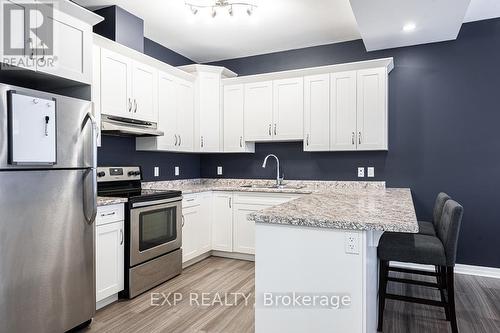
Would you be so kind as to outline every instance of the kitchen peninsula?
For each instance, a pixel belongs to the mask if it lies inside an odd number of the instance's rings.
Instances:
[[[315,193],[251,214],[248,218],[256,222],[256,307],[255,311],[256,321],[255,332],[265,332],[376,332],[378,267],[377,254],[378,241],[384,231],[417,233],[418,227],[410,190],[406,189],[350,189]],[[304,304],[288,304],[288,299],[297,295],[304,297],[322,296],[335,297],[348,297],[348,304],[338,307]]]

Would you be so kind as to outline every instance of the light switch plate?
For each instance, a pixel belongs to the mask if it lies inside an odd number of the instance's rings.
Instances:
[[[174,174],[175,176],[179,176],[180,172],[180,168],[177,166],[175,166],[174,169]]]
[[[363,167],[358,167],[358,177],[361,178],[365,177],[365,168]]]
[[[222,175],[223,173],[223,171],[222,166],[218,166],[217,169],[217,175]]]
[[[154,167],[154,177],[159,177],[159,167],[155,166],[157,167]]]
[[[345,233],[345,253],[350,254],[358,254],[360,253],[359,244],[359,234],[357,233],[352,233],[349,232]]]
[[[367,176],[371,178],[375,177],[375,168],[373,167],[368,167],[367,170]]]

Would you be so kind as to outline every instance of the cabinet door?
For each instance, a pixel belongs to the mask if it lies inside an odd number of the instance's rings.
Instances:
[[[198,230],[199,222],[201,219],[201,213],[200,206],[198,205],[183,209],[183,218],[182,241],[182,248],[183,262],[187,261],[194,258],[199,255],[199,235],[200,231]]]
[[[221,121],[220,109],[221,111],[220,92],[220,75],[215,73],[199,73],[197,80],[197,100],[195,101],[197,110],[196,114],[198,119],[195,120],[199,128],[199,139],[197,146],[201,152],[221,152],[220,145],[221,131],[220,127]]]
[[[376,68],[374,69],[359,70],[357,74],[357,119],[358,141],[358,150],[388,150],[387,101],[388,88],[387,85],[387,72],[385,68]]]
[[[134,61],[132,68],[132,105],[133,103],[132,111],[134,119],[151,122],[157,122],[158,116],[158,71],[152,67]]]
[[[255,222],[247,219],[247,217],[250,213],[258,211],[267,208],[267,206],[256,205],[240,204],[235,204],[234,210],[233,231],[233,251],[238,253],[255,254]]]
[[[158,81],[158,129],[164,132],[164,136],[157,137],[156,139],[158,143],[158,149],[163,150],[176,150],[179,144],[179,140],[177,130],[177,113],[179,96],[177,96],[175,77],[164,73],[160,73]]]
[[[176,87],[176,91],[178,103],[177,112],[177,133],[179,137],[178,150],[186,152],[194,151],[194,85],[191,81],[177,80]]]
[[[331,120],[330,127],[331,131],[330,135],[331,139],[331,150],[356,150],[356,141],[357,136],[356,131],[356,85],[356,70],[347,72],[335,73],[331,75]]]
[[[330,147],[330,74],[323,74],[321,75],[308,76],[304,78],[304,151],[328,151]]]
[[[96,226],[96,301],[99,301],[115,294],[124,289],[124,246],[123,221],[119,222]]]
[[[213,198],[213,212],[212,235],[212,249],[221,251],[232,252],[233,248],[232,240],[233,224],[232,193],[214,193]]]
[[[132,101],[130,97],[131,93],[131,61],[126,57],[103,48],[101,51],[101,113],[103,114],[121,117],[132,118]]]
[[[53,16],[47,18],[53,26],[53,43],[54,49],[53,56],[46,55],[43,51],[38,53],[38,60],[37,70],[43,72],[87,84],[91,84],[92,72],[92,29],[90,25],[81,21],[54,8]],[[52,61],[49,60],[54,57],[58,57]]]
[[[273,107],[273,86],[272,81],[266,81],[257,83],[245,84],[244,109],[244,124],[245,140],[250,141],[272,141]]]
[[[223,104],[224,142],[224,152],[245,152],[244,123],[244,86],[240,84],[238,85],[229,85],[224,87]]]
[[[298,78],[277,80],[273,82],[273,138],[278,141],[285,140],[303,140],[303,122],[304,98],[303,77]]]
[[[197,229],[198,235],[198,255],[200,255],[209,252],[212,248],[212,217],[213,213],[212,198],[212,194],[213,193],[209,192],[199,194],[200,198],[200,216]]]

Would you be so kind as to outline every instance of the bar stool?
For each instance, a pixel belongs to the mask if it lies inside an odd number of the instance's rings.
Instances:
[[[436,236],[436,225],[438,225],[442,216],[443,209],[445,204],[451,197],[445,193],[442,192],[437,195],[434,206],[433,211],[433,222],[425,221],[418,221],[419,230],[419,234],[429,235]]]
[[[386,299],[390,299],[442,307],[445,309],[446,319],[450,322],[453,333],[458,332],[455,307],[454,288],[454,269],[459,231],[463,214],[463,207],[455,201],[450,199],[444,205],[442,215],[436,228],[436,236],[420,234],[390,233],[384,233],[379,241],[378,256],[380,260],[379,275],[379,308],[378,331],[382,332],[383,322],[383,315]],[[440,301],[394,294],[387,293],[387,281],[425,286],[439,289],[441,297]],[[437,268],[435,272],[393,267],[388,266],[390,261],[395,261],[419,264],[433,265]],[[436,277],[436,283],[403,278],[399,278],[388,276],[391,271]]]

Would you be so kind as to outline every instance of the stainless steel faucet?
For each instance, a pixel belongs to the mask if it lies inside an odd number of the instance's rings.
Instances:
[[[278,187],[282,186],[282,183],[284,179],[284,175],[283,177],[280,177],[280,164],[279,160],[277,156],[273,154],[270,154],[265,157],[262,167],[265,168],[266,168],[267,161],[269,157],[274,157],[276,160],[277,165],[276,166],[276,186]]]

